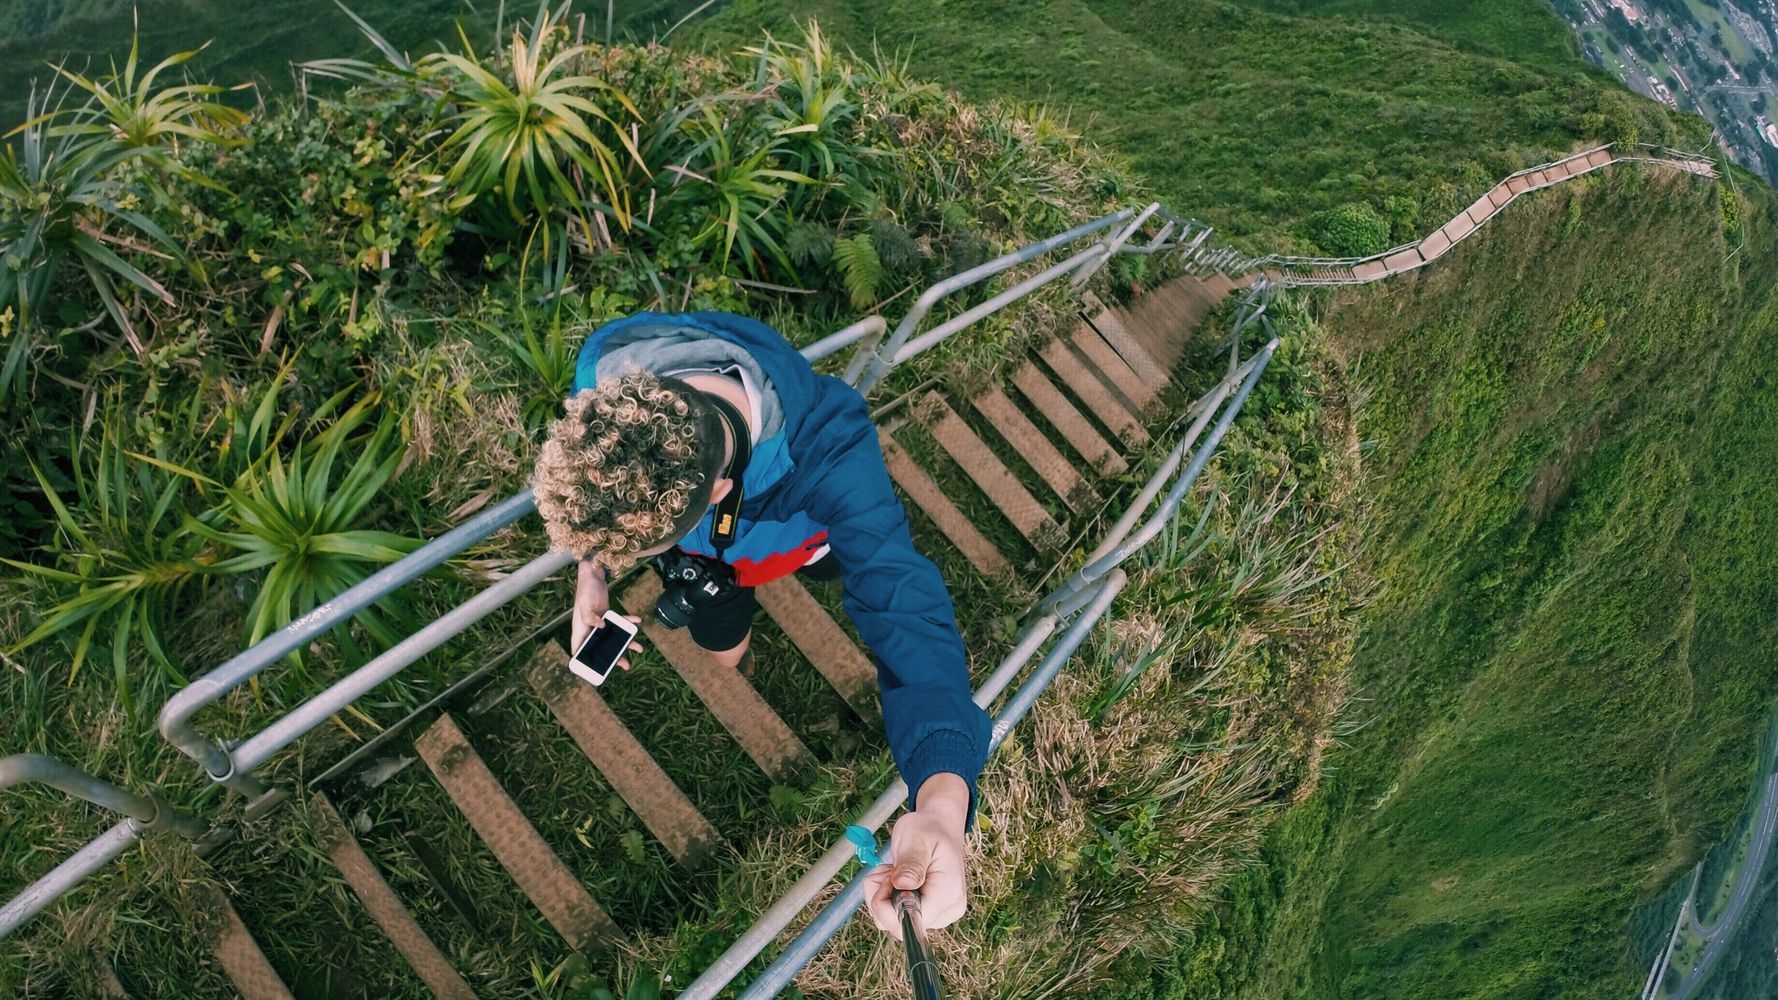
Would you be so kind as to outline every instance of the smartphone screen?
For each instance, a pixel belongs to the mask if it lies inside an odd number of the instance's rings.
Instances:
[[[602,624],[589,635],[575,652],[569,665],[572,672],[594,686],[601,685],[624,653],[636,633],[636,627],[626,619],[613,612],[608,612]]]

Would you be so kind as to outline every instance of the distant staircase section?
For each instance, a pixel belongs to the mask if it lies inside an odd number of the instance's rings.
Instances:
[[[1547,188],[1618,162],[1649,163],[1706,178],[1718,177],[1715,160],[1698,154],[1657,147],[1637,145],[1622,147],[1608,145],[1576,153],[1559,160],[1529,168],[1508,176],[1438,230],[1418,241],[1363,258],[1320,258],[1271,255],[1246,261],[1229,269],[1230,273],[1243,275],[1238,284],[1247,285],[1261,277],[1274,283],[1290,286],[1366,284],[1425,266],[1465,239],[1520,195]]]

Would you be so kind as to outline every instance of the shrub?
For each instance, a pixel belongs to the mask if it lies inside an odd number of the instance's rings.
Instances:
[[[1390,248],[1391,228],[1390,221],[1382,216],[1368,203],[1348,202],[1314,216],[1310,223],[1310,236],[1326,253],[1341,257],[1360,257],[1377,253]]]

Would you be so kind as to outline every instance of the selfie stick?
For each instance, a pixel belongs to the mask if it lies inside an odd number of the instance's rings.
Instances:
[[[916,891],[896,889],[892,894],[892,901],[901,929],[910,980],[915,1000],[945,1000],[935,964],[928,956],[926,934],[921,912],[920,897]]]
[[[914,1000],[945,1000],[935,964],[928,958],[926,932],[922,916],[920,897],[917,891],[893,889],[891,901],[900,925]],[[846,828],[846,838],[852,842],[860,862],[873,868],[886,862],[878,853],[874,834],[865,827],[853,825]]]

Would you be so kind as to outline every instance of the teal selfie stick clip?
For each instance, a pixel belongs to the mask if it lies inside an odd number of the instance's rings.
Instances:
[[[874,835],[870,830],[858,825],[851,825],[846,828],[846,837],[854,846],[858,860],[865,865],[872,868],[885,863],[878,851]]]

